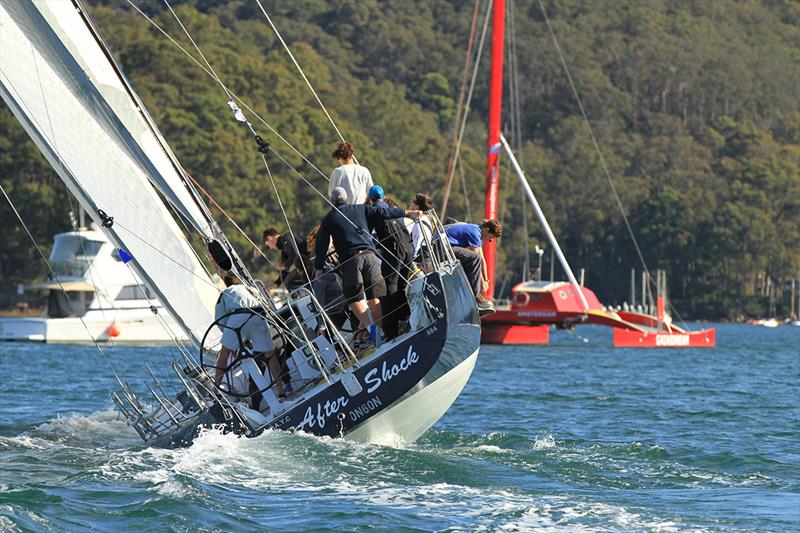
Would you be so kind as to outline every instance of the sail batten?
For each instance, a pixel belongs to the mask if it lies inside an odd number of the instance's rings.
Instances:
[[[73,194],[97,223],[101,222],[100,209],[115,219],[114,225],[104,229],[110,240],[131,253],[136,272],[156,293],[188,335],[198,342],[213,319],[213,308],[218,291],[152,184],[167,198],[204,238],[211,238],[212,232],[208,218],[183,184],[180,170],[154,126],[145,119],[131,93],[74,3],[47,0],[43,2],[12,2],[0,4],[0,94]]]

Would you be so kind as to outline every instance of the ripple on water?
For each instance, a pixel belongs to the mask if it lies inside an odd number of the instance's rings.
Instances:
[[[720,334],[720,348],[701,354],[676,351],[618,351],[596,343],[566,345],[541,348],[482,349],[476,370],[460,399],[436,427],[414,444],[387,437],[376,446],[272,431],[250,440],[207,430],[190,448],[166,450],[145,447],[132,429],[110,409],[87,414],[109,403],[108,394],[116,384],[94,371],[97,360],[81,349],[69,349],[70,367],[55,365],[61,394],[33,404],[22,394],[31,387],[9,364],[10,358],[0,356],[0,394],[7,390],[0,418],[0,530],[183,530],[363,530],[375,525],[410,530],[524,531],[535,529],[560,531],[679,530],[797,530],[800,490],[797,469],[800,458],[800,402],[795,391],[800,362],[781,344],[767,344],[764,331],[758,345],[748,348],[750,329],[728,350]],[[120,365],[139,370],[145,360],[157,367],[164,354],[156,349],[118,349]],[[61,348],[42,346],[26,355],[60,361]]]

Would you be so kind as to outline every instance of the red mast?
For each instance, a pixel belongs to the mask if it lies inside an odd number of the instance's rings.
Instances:
[[[504,37],[505,0],[494,0],[493,9],[491,77],[490,86],[488,129],[487,167],[486,197],[485,204],[485,219],[497,218],[498,183],[499,177],[499,154],[501,149],[500,136],[502,97],[503,71]],[[493,297],[495,277],[495,243],[483,242],[483,249],[489,280],[489,288],[486,295],[489,299]]]

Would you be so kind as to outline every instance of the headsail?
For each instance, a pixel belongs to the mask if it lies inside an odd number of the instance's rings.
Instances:
[[[111,240],[134,256],[134,267],[193,339],[198,342],[213,319],[213,308],[218,290],[195,255],[185,237],[150,182],[160,183],[159,189],[206,238],[213,235],[207,218],[182,183],[179,169],[163,144],[158,133],[137,109],[137,102],[127,88],[73,2],[55,0],[39,2],[10,2],[0,4],[0,94],[63,180],[96,222],[102,222],[99,212],[103,211],[115,219],[113,225],[105,229]]]

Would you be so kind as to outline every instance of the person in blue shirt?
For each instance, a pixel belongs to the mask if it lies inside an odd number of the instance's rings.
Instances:
[[[460,261],[478,302],[482,303],[486,301],[485,293],[488,288],[488,276],[486,264],[481,245],[484,241],[491,242],[502,235],[502,225],[496,219],[489,219],[483,221],[480,225],[467,223],[456,223],[445,227],[445,233],[456,257]]]

